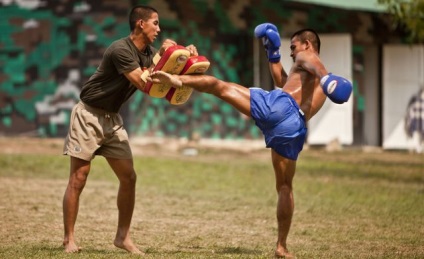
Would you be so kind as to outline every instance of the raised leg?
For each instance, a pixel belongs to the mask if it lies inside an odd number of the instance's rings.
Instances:
[[[184,75],[172,75],[159,70],[150,75],[150,79],[155,83],[159,83],[172,85],[174,87],[181,87],[182,85],[193,88],[197,91],[214,95],[215,96],[230,104],[239,111],[249,117],[251,117],[250,110],[250,92],[249,88],[233,83],[220,80],[212,76],[202,74]]]

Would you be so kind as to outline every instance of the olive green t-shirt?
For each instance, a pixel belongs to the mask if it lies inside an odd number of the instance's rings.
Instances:
[[[122,104],[128,100],[137,89],[125,76],[124,73],[132,71],[139,67],[150,67],[152,64],[153,57],[157,50],[151,46],[147,47],[144,52],[140,52],[135,46],[129,36],[115,41],[106,49],[101,62],[96,71],[83,86],[80,95],[80,99],[87,105],[105,110],[109,112],[119,112]]]

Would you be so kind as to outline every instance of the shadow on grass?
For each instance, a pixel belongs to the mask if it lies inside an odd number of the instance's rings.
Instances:
[[[254,249],[250,249],[241,247],[217,247],[208,249],[197,247],[196,249],[192,248],[188,250],[179,250],[169,251],[158,250],[153,248],[149,248],[145,251],[147,256],[166,258],[259,258],[260,256],[264,256],[263,251],[258,250]]]
[[[258,255],[262,254],[262,252],[258,250],[245,248],[241,247],[224,247],[226,248],[218,249],[215,252],[215,253],[220,254],[229,254],[246,255]]]
[[[133,255],[123,250],[117,248],[112,250],[108,249],[86,248],[83,247],[80,252],[72,253],[65,253],[63,246],[50,246],[44,245],[36,246],[37,245],[29,247],[28,249],[23,249],[21,254],[23,257],[21,258],[75,258],[76,256],[79,258],[135,258],[139,258],[139,255]]]

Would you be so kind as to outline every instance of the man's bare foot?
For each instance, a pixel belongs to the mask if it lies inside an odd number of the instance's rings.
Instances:
[[[130,239],[122,240],[115,239],[114,244],[117,247],[125,250],[133,254],[143,255],[144,253],[137,248]]]
[[[66,253],[76,253],[81,251],[81,247],[79,247],[74,243],[76,242],[68,242],[64,241],[63,244]]]
[[[290,259],[294,259],[295,257],[294,255],[288,252],[288,250],[281,247],[282,248],[277,248],[275,251],[275,258],[281,258]]]
[[[169,85],[173,87],[181,87],[182,85],[182,83],[177,77],[165,72],[161,71],[156,71],[152,73],[151,73],[147,80],[152,82],[155,83]]]

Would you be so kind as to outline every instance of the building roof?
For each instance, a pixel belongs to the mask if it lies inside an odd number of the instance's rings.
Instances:
[[[339,8],[353,10],[361,10],[366,11],[381,12],[385,12],[386,10],[385,6],[378,4],[378,0],[356,0],[352,1],[340,0],[290,0],[293,1],[298,2],[309,3],[319,5],[329,6]]]

